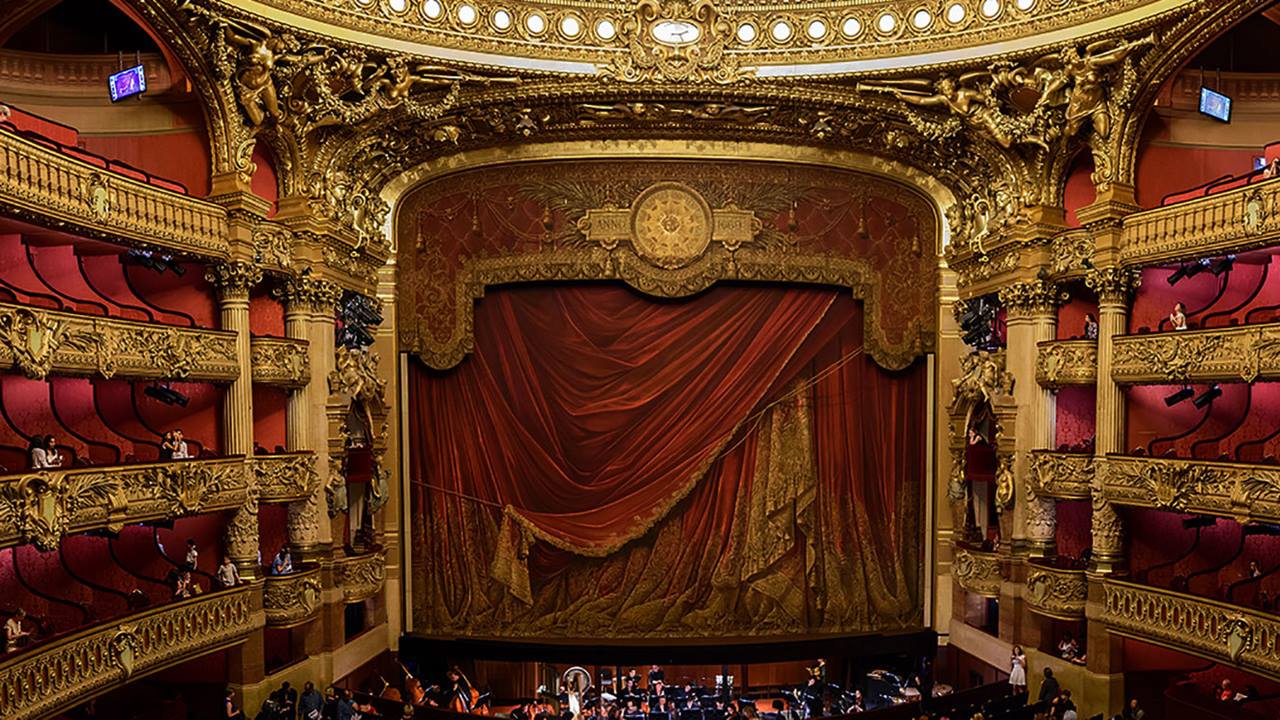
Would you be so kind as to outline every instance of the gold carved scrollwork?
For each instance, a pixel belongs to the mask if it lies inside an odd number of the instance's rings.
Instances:
[[[1260,378],[1280,377],[1280,324],[1270,324],[1116,337],[1113,377],[1117,382],[1135,383],[1159,381],[1240,380],[1250,383]]]
[[[251,354],[254,382],[294,388],[306,385],[310,377],[310,367],[308,345],[305,340],[278,338],[252,338],[251,343]]]
[[[353,350],[341,345],[335,352],[335,368],[328,377],[329,391],[331,395],[345,396],[368,403],[372,408],[381,408],[385,406],[386,381],[379,376],[379,355],[370,351]]]
[[[1033,494],[1064,499],[1085,499],[1090,496],[1095,470],[1095,457],[1091,454],[1042,451],[1035,451],[1030,465],[1029,486]]]
[[[1274,522],[1280,518],[1280,469],[1269,466],[1180,459],[1111,456],[1107,458],[1101,475],[1105,477],[1103,490],[1110,501],[1121,504],[1227,516],[1246,521]]]
[[[978,401],[993,403],[1012,395],[1014,383],[1013,374],[1005,370],[1005,350],[1000,350],[993,352],[981,351],[963,356],[960,362],[960,376],[952,380],[953,390],[952,410],[970,405]]]
[[[210,266],[205,275],[207,281],[213,284],[218,290],[220,297],[227,299],[235,298],[247,300],[250,292],[262,279],[263,273],[260,268],[252,264],[241,261],[233,261]]]
[[[382,589],[385,581],[385,551],[380,550],[374,553],[366,555],[344,557],[335,561],[336,584],[341,588],[346,603],[360,602],[379,593]]]
[[[319,567],[286,575],[273,575],[266,578],[263,593],[263,603],[268,625],[276,627],[286,627],[296,625],[310,619],[320,608],[322,597]]]
[[[995,553],[978,551],[970,548],[958,548],[952,562],[951,573],[957,582],[968,592],[988,597],[998,597],[1004,576],[1004,572],[998,557]]]
[[[296,309],[318,313],[330,314],[334,313],[343,292],[338,286],[328,281],[308,275],[289,278],[279,293],[289,310]]]
[[[1057,306],[1067,299],[1066,293],[1059,290],[1056,284],[1042,280],[1018,281],[999,290],[999,301],[1010,313],[1030,315],[1051,315],[1055,313]]]
[[[725,52],[733,39],[733,26],[719,11],[711,0],[639,0],[632,15],[621,23],[619,35],[628,50],[610,64],[599,68],[602,76],[626,82],[731,83],[749,75],[750,71],[740,65],[739,57]]]
[[[1084,569],[1072,570],[1036,565],[1032,565],[1027,577],[1025,595],[1032,610],[1038,613],[1061,619],[1083,619],[1087,595],[1087,583]]]
[[[278,455],[260,455],[254,457],[253,462],[259,496],[264,501],[274,502],[303,500],[313,493],[316,488],[319,478],[315,465],[315,454],[307,452]]]
[[[1100,303],[1114,303],[1127,304],[1128,300],[1141,284],[1141,277],[1134,269],[1112,267],[1089,270],[1085,276],[1086,286],[1098,296]]]
[[[1093,340],[1044,341],[1037,346],[1036,374],[1037,382],[1044,387],[1055,389],[1068,385],[1088,385],[1096,383],[1097,361],[1097,342]]]

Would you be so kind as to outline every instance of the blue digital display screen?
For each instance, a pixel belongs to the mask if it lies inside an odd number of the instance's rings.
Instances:
[[[143,65],[138,65],[108,76],[108,81],[110,96],[113,102],[143,93],[146,89],[146,79]]]
[[[1230,97],[1206,88],[1202,87],[1200,93],[1199,112],[1222,122],[1230,122],[1232,101]]]

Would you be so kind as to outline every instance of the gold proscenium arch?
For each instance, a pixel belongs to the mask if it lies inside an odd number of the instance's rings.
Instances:
[[[936,329],[931,316],[913,317],[899,329],[880,323],[881,310],[891,308],[894,299],[886,287],[912,282],[936,299],[938,256],[947,236],[943,210],[955,201],[949,190],[933,178],[897,162],[858,153],[759,142],[631,139],[627,140],[558,142],[462,152],[430,161],[405,172],[384,189],[382,199],[395,207],[391,235],[396,241],[401,349],[414,353],[436,369],[454,366],[473,349],[474,303],[491,286],[543,281],[619,280],[644,293],[666,298],[695,294],[720,281],[796,282],[846,287],[865,305],[867,353],[885,368],[900,369],[934,348]],[[915,257],[883,271],[865,258],[835,251],[812,252],[803,247],[764,247],[751,241],[766,219],[778,211],[776,201],[769,208],[706,201],[703,194],[667,175],[603,204],[579,208],[571,240],[532,252],[473,255],[456,270],[449,287],[437,287],[405,261],[412,256],[420,268],[443,259],[430,257],[429,238],[417,258],[418,227],[405,221],[420,193],[413,192],[447,176],[465,179],[467,172],[509,165],[513,172],[536,171],[534,163],[579,162],[692,163],[706,167],[736,163],[755,168],[848,173],[876,181],[877,188],[919,208],[925,239],[902,249]],[[660,196],[676,214],[666,231],[644,226],[648,203]],[[424,313],[415,299],[429,295],[443,299],[444,313]],[[433,333],[430,324],[431,315],[446,314],[447,333]],[[584,182],[560,173],[546,181]],[[680,237],[692,225],[706,236]]]

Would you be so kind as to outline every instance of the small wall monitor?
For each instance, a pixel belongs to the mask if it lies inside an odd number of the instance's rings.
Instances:
[[[140,64],[126,69],[109,76],[108,81],[110,96],[113,103],[123,99],[141,94],[146,91],[146,82],[144,66]]]
[[[1232,102],[1230,97],[1206,88],[1202,86],[1200,93],[1199,111],[1203,114],[1225,123],[1230,123]]]

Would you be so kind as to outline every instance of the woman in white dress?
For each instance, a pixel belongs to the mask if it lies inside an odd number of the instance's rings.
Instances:
[[[1012,652],[1009,680],[1013,693],[1017,694],[1025,692],[1027,683],[1026,672],[1027,658],[1021,646],[1015,645]]]

